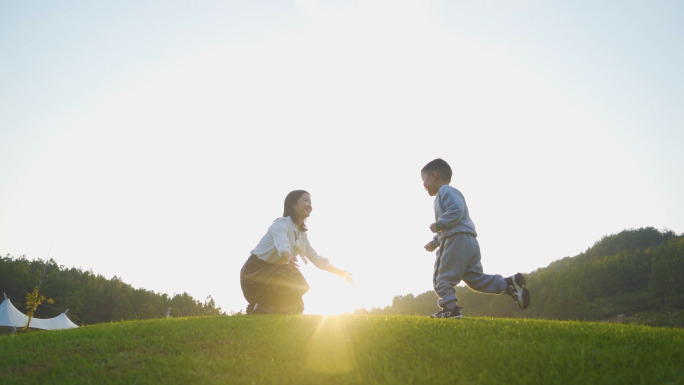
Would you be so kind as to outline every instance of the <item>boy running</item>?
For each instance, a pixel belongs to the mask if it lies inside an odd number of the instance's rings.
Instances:
[[[429,253],[437,249],[433,280],[434,288],[439,298],[438,303],[442,310],[432,315],[431,318],[463,318],[460,308],[457,304],[458,299],[455,293],[455,286],[463,281],[473,290],[485,293],[498,294],[504,293],[511,295],[521,309],[526,309],[531,301],[524,276],[519,273],[507,278],[497,275],[484,274],[476,231],[464,198],[460,191],[449,185],[453,173],[447,162],[441,159],[435,159],[427,164],[421,171],[424,186],[430,196],[436,196],[434,203],[435,221],[429,229],[436,234],[433,240],[424,246]]]

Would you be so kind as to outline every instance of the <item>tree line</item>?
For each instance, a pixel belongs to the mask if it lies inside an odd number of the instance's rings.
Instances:
[[[684,313],[684,237],[671,231],[660,231],[651,227],[628,230],[604,237],[584,252],[574,257],[567,257],[553,262],[548,266],[526,274],[532,301],[529,309],[521,312],[508,296],[476,293],[466,287],[457,287],[456,291],[459,301],[467,315],[504,317],[590,320],[603,320],[640,314],[643,318],[649,316],[651,324],[675,325],[682,326]],[[431,291],[416,296],[412,294],[394,297],[391,305],[385,308],[361,309],[354,313],[387,314],[408,314],[427,315],[439,310],[435,293]]]
[[[40,294],[54,300],[54,305],[45,304],[39,306],[33,315],[38,318],[52,318],[67,310],[70,319],[80,325],[114,321],[157,318],[165,317],[169,307],[171,316],[177,317],[211,315],[223,314],[221,308],[216,306],[210,295],[203,303],[184,292],[171,296],[144,289],[136,289],[115,276],[111,279],[78,268],[69,268],[59,265],[52,259],[47,261],[39,260],[28,260],[24,255],[17,258],[8,255],[0,258],[0,290],[8,296],[17,309],[26,312],[26,299],[43,279],[40,288]]]

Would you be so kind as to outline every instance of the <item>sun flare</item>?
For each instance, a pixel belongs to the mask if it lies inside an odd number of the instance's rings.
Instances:
[[[349,373],[356,365],[356,359],[349,332],[349,328],[346,321],[346,317],[342,316],[323,316],[309,343],[306,364],[308,369],[317,372],[333,374]]]
[[[319,274],[309,279],[311,287],[311,290],[304,296],[305,308],[304,314],[327,315],[335,315],[352,312],[356,309],[362,307],[357,300],[355,285],[346,284],[343,280],[328,276],[326,272],[326,276]]]

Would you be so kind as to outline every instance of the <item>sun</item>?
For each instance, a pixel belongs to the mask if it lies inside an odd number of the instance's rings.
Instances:
[[[334,276],[326,274],[315,274],[314,277],[307,277],[311,288],[309,292],[303,296],[305,307],[304,314],[317,315],[334,315],[346,313],[351,313],[360,306],[357,299],[355,286],[348,284]]]

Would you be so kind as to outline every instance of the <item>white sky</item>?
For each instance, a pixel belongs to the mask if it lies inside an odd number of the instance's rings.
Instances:
[[[485,272],[507,275],[532,271],[562,257],[579,254],[603,236],[644,225],[684,232],[684,111],[684,30],[682,22],[684,3],[669,1],[576,1],[321,1],[236,1],[0,2],[0,254],[44,259],[49,256],[65,267],[79,267],[150,290],[172,294],[186,291],[200,301],[210,294],[225,311],[237,311],[246,305],[239,286],[239,269],[282,207],[285,194],[297,188],[311,192],[314,210],[308,222],[310,243],[336,266],[353,272],[358,283],[350,287],[309,265],[302,270],[313,288],[305,297],[308,313],[335,313],[390,304],[394,295],[431,291],[434,256],[421,247],[431,239],[432,200],[423,189],[419,171],[428,161],[441,156],[455,169],[452,184],[464,193],[479,234]]]

